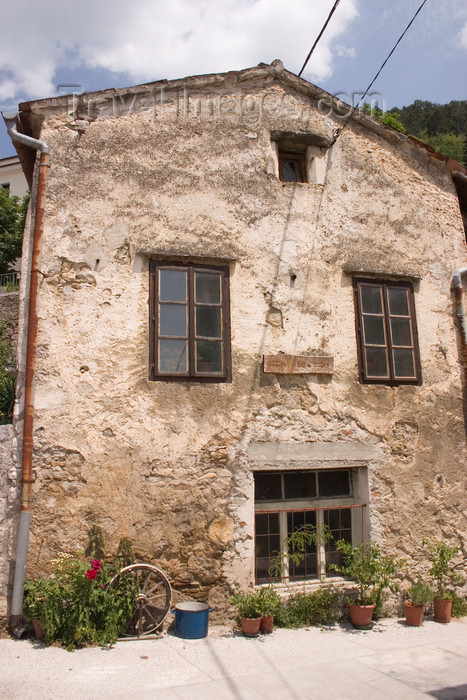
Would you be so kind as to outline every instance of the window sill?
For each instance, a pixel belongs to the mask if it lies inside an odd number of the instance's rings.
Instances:
[[[337,588],[348,589],[356,589],[357,585],[354,580],[349,580],[339,576],[329,577],[322,580],[316,579],[304,581],[293,581],[289,583],[283,583],[273,582],[271,585],[281,598],[286,598],[297,593],[303,593],[310,594],[319,589],[322,585],[333,586]],[[259,583],[254,585],[257,591],[265,587],[269,587],[270,583]]]

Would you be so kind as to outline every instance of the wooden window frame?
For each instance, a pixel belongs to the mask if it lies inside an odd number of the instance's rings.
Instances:
[[[229,267],[189,262],[176,262],[161,260],[149,260],[150,283],[149,306],[149,347],[150,381],[169,381],[221,383],[231,381],[230,323],[229,278]],[[188,324],[187,332],[188,344],[187,372],[172,374],[168,372],[160,372],[158,364],[159,320],[159,279],[158,272],[162,269],[172,269],[185,270],[187,274],[187,294]],[[221,330],[222,352],[222,373],[211,373],[196,371],[195,344],[195,309],[194,288],[195,272],[218,273],[221,278],[221,291],[222,297],[220,305],[222,312]]]
[[[295,182],[306,183],[306,153],[300,153],[283,150],[279,147],[278,152],[279,178],[282,182],[290,183]],[[284,180],[282,162],[285,161],[293,163],[295,172],[296,179],[294,181]]]
[[[303,470],[315,476],[316,484],[316,495],[308,498],[285,498],[284,479],[286,474],[298,473],[285,470],[276,472],[281,478],[281,499],[257,500],[255,495],[255,522],[257,516],[268,515],[268,529],[269,531],[269,515],[278,517],[281,546],[288,533],[288,516],[295,514],[302,515],[314,513],[317,527],[322,528],[330,511],[350,511],[350,536],[353,543],[357,529],[355,519],[360,517],[363,504],[357,503],[354,491],[354,481],[356,477],[352,468],[337,468],[336,471],[346,471],[349,475],[349,493],[345,495],[325,496],[319,495],[318,480],[319,474],[329,470]],[[312,556],[316,556],[316,575],[306,573],[306,566],[304,562],[305,571],[304,575],[295,572],[296,567],[287,558],[283,560],[281,575],[274,581],[284,583],[307,580],[311,581],[322,580],[333,575],[329,567],[329,559],[331,554],[333,542],[326,544],[321,542],[314,551],[309,552]],[[255,580],[257,584],[264,583],[268,578],[258,576],[257,557],[255,555]],[[266,472],[259,471],[254,474],[259,475]],[[255,526],[255,543],[257,535]],[[269,541],[270,535],[268,531],[267,537]]]
[[[367,384],[384,384],[394,386],[410,384],[415,385],[421,385],[422,379],[413,286],[411,282],[400,282],[388,280],[382,280],[371,278],[353,278],[358,361],[360,382]],[[385,377],[370,375],[367,370],[365,348],[373,346],[369,343],[365,344],[363,325],[363,316],[372,314],[363,313],[362,308],[360,291],[362,286],[372,286],[381,288],[382,308],[382,314],[377,315],[383,318],[385,337],[385,344],[376,346],[386,349],[386,356],[389,375]],[[390,322],[391,318],[398,318],[397,314],[389,314],[388,290],[392,288],[402,288],[407,290],[409,316],[401,316],[401,318],[409,318],[412,341],[410,346],[396,345],[392,343]],[[414,376],[396,377],[393,349],[410,349],[413,355]]]

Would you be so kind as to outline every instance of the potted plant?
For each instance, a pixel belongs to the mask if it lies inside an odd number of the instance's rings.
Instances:
[[[432,544],[423,538],[423,545],[428,549],[429,557],[431,564],[430,573],[436,584],[436,589],[433,602],[434,614],[434,618],[436,622],[445,623],[449,623],[451,618],[453,593],[447,589],[448,584],[453,586],[454,582],[461,580],[459,574],[454,571],[451,563],[459,550],[457,546],[451,547],[444,541],[440,541]]]
[[[259,591],[248,590],[246,594],[236,594],[231,598],[231,602],[237,609],[237,618],[240,623],[243,634],[247,636],[257,635],[259,633],[262,613],[261,601]]]
[[[59,600],[59,584],[56,578],[39,578],[26,582],[24,590],[24,601],[23,606],[24,612],[31,622],[33,626],[36,638],[42,640],[45,635],[44,630],[53,629],[55,625],[57,614],[56,605]]]
[[[358,628],[367,628],[371,623],[375,608],[381,608],[385,589],[397,590],[397,586],[392,580],[398,569],[398,563],[391,557],[382,555],[380,548],[377,544],[373,543],[354,545],[342,539],[337,541],[336,548],[342,555],[342,562],[340,566],[332,565],[333,570],[356,581],[358,592],[357,599],[349,602],[350,617],[353,625]]]
[[[419,580],[415,583],[412,583],[408,591],[408,600],[404,603],[406,620],[406,624],[410,626],[421,626],[423,621],[423,617],[426,605],[433,599],[433,593],[431,587],[427,584]]]
[[[260,631],[265,634],[270,634],[273,630],[274,616],[280,604],[280,597],[271,586],[264,586],[258,592],[261,612]]]

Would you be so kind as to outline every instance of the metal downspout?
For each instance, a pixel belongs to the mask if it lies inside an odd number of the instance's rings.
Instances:
[[[8,113],[3,115],[11,139],[40,152],[40,159],[38,176],[30,280],[24,395],[24,410],[21,489],[21,509],[19,525],[10,619],[10,629],[17,637],[23,633],[22,612],[24,585],[26,574],[30,527],[33,477],[32,472],[34,403],[34,377],[36,357],[36,345],[38,322],[37,309],[39,285],[39,268],[43,227],[45,186],[47,170],[49,166],[49,148],[44,142],[17,132],[15,114]]]
[[[467,326],[464,301],[464,295],[462,281],[462,276],[467,274],[467,268],[460,268],[454,272],[452,279],[451,287],[454,291],[456,304],[456,312],[459,323],[461,343],[461,354],[464,373],[467,371]]]

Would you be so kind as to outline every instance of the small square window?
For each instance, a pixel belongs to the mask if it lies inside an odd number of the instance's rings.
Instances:
[[[367,279],[354,279],[354,285],[356,316],[357,341],[360,375],[361,381],[367,383],[406,384],[421,384],[421,373],[418,348],[413,289],[411,283],[383,282]]]
[[[280,180],[284,182],[306,182],[306,169],[305,154],[284,151],[279,149],[278,153],[279,171]]]
[[[224,381],[230,378],[230,350],[228,268],[193,264],[184,264],[150,261],[150,379]]]

